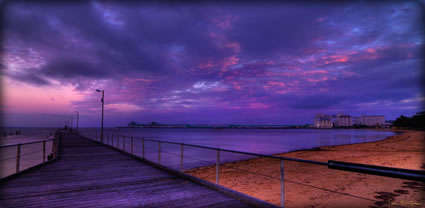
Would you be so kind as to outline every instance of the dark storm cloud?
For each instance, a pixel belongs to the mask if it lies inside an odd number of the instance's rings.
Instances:
[[[291,5],[286,5],[282,7],[277,4],[266,4],[256,8],[256,4],[236,9],[239,15],[239,21],[235,22],[234,27],[229,33],[229,37],[233,40],[237,40],[241,43],[243,51],[243,55],[247,55],[253,57],[268,57],[276,55],[298,55],[306,49],[311,49],[315,47],[312,40],[321,36],[331,33],[338,33],[337,30],[330,28],[325,30],[317,20],[331,13],[338,10],[331,5],[316,5],[306,4],[302,7]]]
[[[113,4],[93,3],[75,4],[69,3],[64,5],[58,4],[11,4],[7,11],[6,32],[11,42],[16,41],[23,42],[24,46],[45,49],[46,53],[47,64],[38,71],[38,78],[44,77],[56,79],[64,83],[72,83],[78,86],[85,85],[86,79],[101,78],[114,79],[125,76],[143,77],[148,76],[191,76],[184,72],[197,66],[202,59],[211,58],[218,60],[230,55],[229,49],[219,47],[212,41],[206,28],[210,21],[210,16],[203,14],[204,9],[197,7],[174,7],[167,10],[161,7],[146,5],[137,9],[125,4]],[[108,12],[113,12],[122,24],[114,25],[105,17]],[[162,85],[164,87],[173,88],[173,86],[182,84],[171,79],[164,79]],[[170,60],[170,54],[176,51],[181,54],[177,64]],[[18,79],[22,81],[34,81],[23,77]],[[30,82],[34,84],[47,84],[40,82]],[[16,78],[24,73],[12,76]]]
[[[32,84],[40,86],[47,86],[51,84],[50,82],[42,77],[38,76],[40,75],[30,73],[27,73],[23,74],[15,74],[10,76],[15,79],[23,82]]]
[[[134,35],[131,32],[123,30],[116,30],[109,28],[107,23],[101,18],[102,14],[98,15],[90,5],[84,4],[70,4],[69,7],[62,7],[58,4],[57,7],[50,7],[44,4],[30,4],[36,8],[26,8],[22,11],[10,9],[7,18],[6,32],[14,39],[18,39],[25,42],[29,46],[36,46],[41,45],[51,50],[50,61],[55,62],[55,65],[66,64],[70,63],[67,56],[74,56],[75,59],[93,59],[100,62],[99,66],[104,72],[100,75],[118,71],[124,73],[140,69],[150,72],[153,72],[166,69],[162,63],[165,63],[163,55],[159,45],[157,46],[150,40],[144,40],[138,37],[137,30]],[[70,74],[69,67],[64,69],[57,68],[54,74],[59,75],[63,69],[63,78]],[[81,76],[92,75],[90,71],[86,72],[79,70]],[[73,76],[79,72],[72,72]],[[73,38],[77,40],[72,43]],[[78,13],[78,18],[74,15]],[[32,12],[25,12],[28,10]]]
[[[47,64],[47,66],[42,68],[39,72],[45,76],[61,79],[72,79],[77,77],[96,78],[101,78],[106,76],[107,72],[100,66],[96,66],[86,62],[82,62],[79,60],[61,59],[63,60],[55,60]]]

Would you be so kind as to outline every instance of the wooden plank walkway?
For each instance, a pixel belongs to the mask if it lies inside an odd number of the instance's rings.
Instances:
[[[0,207],[252,207],[238,200],[227,196],[214,190],[198,184],[175,176],[134,159],[129,156],[75,135],[64,135],[61,142],[60,159],[6,181],[0,184]]]

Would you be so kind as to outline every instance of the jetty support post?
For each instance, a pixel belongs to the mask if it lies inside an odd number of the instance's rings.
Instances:
[[[133,154],[133,136],[131,136],[131,154]]]
[[[123,136],[123,149],[125,152],[125,136]]]
[[[180,171],[183,172],[184,172],[183,163],[183,157],[184,145],[182,142],[181,146],[181,150],[180,161]]]
[[[161,164],[161,161],[160,163],[161,159],[161,141],[158,141],[158,164]]]
[[[285,199],[284,197],[285,193],[284,195],[285,190],[284,187],[285,189],[284,182],[284,161],[282,158],[280,161],[280,168],[281,182],[280,180],[281,184],[281,207],[283,208],[284,206]]]
[[[21,148],[21,144],[18,144],[17,146],[17,150],[16,165],[16,173],[18,173],[20,169],[20,162]]]
[[[142,140],[142,158],[145,158],[145,141],[144,143],[145,139],[143,137]]]
[[[42,156],[43,164],[46,160],[46,142],[44,139],[43,144],[43,154]]]
[[[216,166],[216,183],[218,186],[219,182],[219,167],[220,155],[220,151],[217,147],[217,151]]]

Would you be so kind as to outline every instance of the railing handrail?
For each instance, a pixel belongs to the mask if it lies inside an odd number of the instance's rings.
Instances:
[[[234,153],[243,154],[259,157],[263,157],[276,159],[281,160],[281,159],[286,160],[300,162],[315,164],[320,165],[328,165],[328,163],[326,162],[315,161],[302,159],[294,158],[279,156],[270,155],[258,153],[246,152],[234,150],[226,149],[211,147],[204,146],[191,144],[174,142],[159,140],[140,138],[142,137],[135,137],[133,136],[134,139],[143,139],[146,141],[148,141],[166,143],[178,145],[182,145],[200,148],[215,150],[219,150],[221,151]],[[124,136],[126,135],[121,135],[115,134],[118,136]]]
[[[37,141],[25,143],[20,143],[9,145],[0,146],[0,148],[13,147],[13,146],[24,145],[37,143],[41,143],[45,141],[51,141],[56,139],[54,138],[50,139],[49,139]]]

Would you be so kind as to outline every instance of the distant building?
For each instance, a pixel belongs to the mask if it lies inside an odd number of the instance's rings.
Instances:
[[[346,115],[342,113],[339,113],[335,115],[327,115],[319,113],[314,118],[314,122],[313,127],[316,128],[322,128],[345,127],[360,126],[377,127],[390,128],[392,124],[392,122],[390,121],[386,121],[384,116],[374,116],[362,115],[359,117],[353,117],[349,115]]]
[[[331,128],[333,127],[332,116],[323,114],[317,114],[314,118],[314,127],[317,128]]]
[[[141,125],[133,121],[129,123],[128,122],[128,127],[133,128],[138,127]]]
[[[361,125],[360,118],[361,117],[351,117],[352,119],[352,125],[354,126]]]
[[[359,125],[372,126],[382,126],[386,125],[385,118],[384,116],[367,116],[363,115],[359,117]]]
[[[334,124],[336,128],[337,127],[349,127],[353,126],[353,124],[351,116],[342,114],[337,114],[335,120]]]

